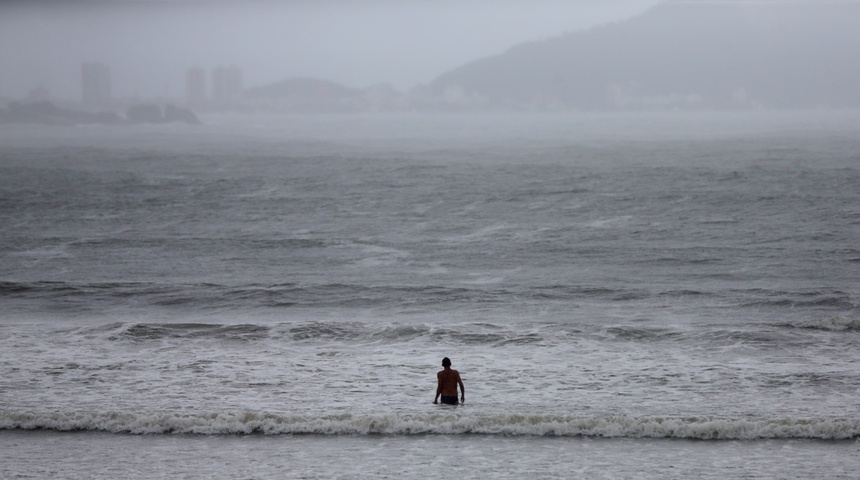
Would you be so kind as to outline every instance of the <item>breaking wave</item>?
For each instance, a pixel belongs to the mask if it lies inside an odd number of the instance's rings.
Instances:
[[[249,324],[165,323],[116,323],[79,329],[77,333],[85,336],[100,335],[111,341],[130,341],[136,343],[165,340],[256,341],[269,339],[301,342],[336,341],[352,343],[371,342],[406,342],[419,339],[438,341],[448,341],[462,344],[498,346],[532,344],[546,342],[546,337],[528,329],[524,331],[510,326],[475,323],[452,326],[438,326],[426,324],[390,324],[374,325],[358,322],[331,322],[314,321],[295,323],[283,323],[271,325]]]
[[[409,308],[467,304],[485,305],[503,303],[512,298],[519,298],[529,301],[574,301],[586,299],[621,302],[648,298],[653,295],[645,290],[571,285],[558,285],[502,288],[477,284],[464,286],[416,285],[370,285],[335,283],[309,284],[296,283],[227,285],[208,283],[166,284],[147,282],[120,282],[86,283],[45,281],[31,282],[0,281],[0,294],[20,299],[59,302],[67,308],[77,308],[83,311],[91,311],[93,303],[101,306],[113,304],[126,305],[132,300],[139,305],[203,309],[211,312],[241,308],[253,308],[368,307],[397,305]],[[686,293],[666,292],[658,295],[678,296]]]
[[[807,337],[793,338],[773,329],[840,331],[860,331],[860,319],[852,317],[832,316],[824,318],[788,321],[767,325],[765,329],[729,329],[721,328],[698,331],[668,327],[629,325],[589,325],[548,322],[495,323],[483,322],[438,325],[430,323],[385,323],[375,324],[358,321],[307,321],[266,324],[256,323],[239,324],[201,323],[126,323],[120,322],[78,328],[67,333],[90,338],[97,336],[109,342],[131,342],[138,344],[155,341],[246,342],[342,342],[350,344],[406,343],[416,341],[424,341],[495,347],[518,345],[532,345],[543,346],[576,341],[583,338],[599,341],[674,344],[697,344],[705,340],[710,344],[746,344],[787,346],[815,340]]]
[[[844,440],[860,438],[860,419],[740,419],[645,417],[640,418],[619,416],[595,417],[526,415],[473,415],[457,413],[426,415],[383,414],[370,415],[296,416],[261,413],[220,413],[198,414],[176,413],[97,413],[70,412],[41,414],[21,413],[0,413],[0,430],[96,431],[124,434],[177,434],[222,435],[251,434],[281,435],[286,434],[365,435],[473,434],[515,436],[570,436],[616,438],[652,438],[718,440],[798,439]]]
[[[796,320],[780,326],[814,330],[835,331],[860,331],[860,318],[856,317],[837,316],[839,315],[822,318],[807,319],[801,320]]]

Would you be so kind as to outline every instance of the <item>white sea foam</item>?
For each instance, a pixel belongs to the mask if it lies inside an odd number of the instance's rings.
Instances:
[[[474,415],[455,413],[424,415],[383,414],[373,415],[294,416],[265,413],[238,413],[234,412],[192,413],[65,412],[40,414],[4,412],[0,418],[0,429],[14,430],[99,431],[114,433],[147,434],[183,434],[222,435],[259,433],[268,435],[289,434],[359,435],[474,434],[514,436],[573,436],[615,438],[664,438],[709,440],[804,439],[844,440],[860,437],[860,420],[845,418],[817,419],[777,419],[677,418],[608,416],[604,417],[500,414],[490,415]]]

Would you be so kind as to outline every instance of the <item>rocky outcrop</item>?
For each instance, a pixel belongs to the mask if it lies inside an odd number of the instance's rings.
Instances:
[[[0,123],[14,123],[56,125],[119,124],[125,121],[122,117],[114,112],[87,112],[61,108],[47,101],[25,103],[19,102],[10,102],[6,109],[0,109]]]
[[[100,112],[91,112],[62,108],[48,101],[37,101],[35,102],[10,102],[6,108],[0,108],[0,124],[28,124],[72,126],[77,125],[90,125],[94,124],[109,125],[147,123],[174,123],[201,124],[200,120],[192,111],[171,105],[162,110],[160,106],[153,104],[138,105],[130,107],[127,111],[126,118],[112,111]]]
[[[174,123],[199,124],[201,123],[199,119],[191,110],[178,107],[169,104],[165,107],[164,114],[164,121]]]
[[[164,123],[164,118],[161,109],[158,105],[150,104],[146,104],[144,105],[135,105],[128,108],[126,115],[129,121],[133,123]]]

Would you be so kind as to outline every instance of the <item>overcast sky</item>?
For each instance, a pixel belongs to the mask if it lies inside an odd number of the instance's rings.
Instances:
[[[223,64],[242,68],[246,86],[256,86],[298,76],[320,78],[359,88],[386,82],[403,91],[429,81],[445,71],[481,57],[501,53],[519,42],[538,40],[634,16],[657,4],[658,0],[259,0],[107,0],[97,1],[75,0],[0,1],[0,96],[23,97],[34,87],[43,86],[56,98],[79,100],[81,62],[101,62],[111,66],[114,97],[166,95],[179,98],[183,97],[185,69],[195,65],[209,69]]]

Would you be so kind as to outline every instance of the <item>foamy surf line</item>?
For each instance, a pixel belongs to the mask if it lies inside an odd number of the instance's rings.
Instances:
[[[377,415],[299,416],[253,413],[211,413],[207,414],[163,413],[140,414],[128,413],[88,413],[80,412],[36,414],[4,412],[0,418],[0,430],[96,431],[127,434],[195,434],[199,435],[280,434],[366,435],[474,434],[515,436],[564,436],[618,438],[649,438],[723,440],[788,439],[846,440],[860,438],[860,419],[739,419],[606,416],[600,417],[522,415],[475,415],[459,414],[413,415],[383,414]]]

